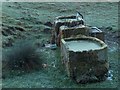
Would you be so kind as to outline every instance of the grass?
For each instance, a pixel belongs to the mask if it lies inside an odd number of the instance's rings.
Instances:
[[[110,26],[115,25],[117,29],[117,14],[114,14],[118,11],[115,3],[110,4],[98,3],[99,4],[94,3],[88,3],[89,6],[86,6],[86,3],[66,3],[57,3],[54,7],[51,3],[51,5],[49,5],[46,3],[18,3],[24,8],[17,9],[16,7],[8,8],[7,5],[17,5],[14,3],[3,3],[3,8],[2,12],[3,12],[11,17],[12,17],[15,19],[22,17],[28,18],[27,15],[31,15],[33,14],[39,21],[44,22],[49,21],[53,21],[57,15],[63,15],[74,14],[76,9],[80,11],[84,16],[86,23],[93,26]],[[70,79],[66,76],[66,72],[64,72],[64,68],[63,68],[61,64],[60,62],[59,53],[46,49],[45,50],[43,49],[41,53],[46,55],[42,55],[47,64],[51,65],[51,62],[56,61],[56,67],[58,68],[49,67],[42,70],[45,72],[40,71],[26,74],[21,76],[15,76],[12,78],[8,78],[3,80],[3,88],[5,87],[9,88],[13,87],[14,88],[37,88],[43,87],[50,88],[50,87],[57,88],[98,88],[111,88],[116,86],[117,84],[117,79],[113,79],[112,81],[107,81],[100,83],[88,84],[84,85],[76,84]],[[111,62],[115,62],[111,65],[114,72],[116,72],[116,69],[113,68],[116,67],[117,62],[116,64],[115,59],[117,58],[113,56],[115,56],[115,53],[111,53],[109,58],[111,59]],[[65,4],[65,7],[72,10],[73,11],[59,13],[61,12],[58,11],[63,9],[64,4]],[[25,24],[26,25],[33,25],[34,27],[35,23],[34,22],[27,20],[22,20]],[[9,20],[3,19],[3,22],[9,24],[9,25],[13,25],[15,23],[12,19],[13,23],[10,23]],[[45,37],[45,34],[42,34],[42,37],[39,37],[46,40],[49,39],[47,35]],[[20,12],[24,10],[27,10],[31,13],[24,14]],[[15,71],[20,70],[21,71],[25,69],[21,68],[15,68],[14,67]],[[36,9],[34,8],[38,7],[41,6],[41,8]],[[26,29],[35,30],[32,28],[28,28]],[[108,8],[111,8],[111,10],[108,10]],[[38,15],[34,13],[38,12]],[[51,8],[49,7],[47,6],[51,6]],[[11,49],[12,51],[15,49]],[[63,70],[59,70],[62,69],[62,67],[63,69]],[[15,13],[17,12],[18,14]],[[113,29],[114,30],[115,26]],[[97,16],[97,20],[96,18]]]

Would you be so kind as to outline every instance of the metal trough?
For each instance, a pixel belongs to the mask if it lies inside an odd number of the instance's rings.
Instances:
[[[72,38],[67,38],[61,39],[61,54],[62,62],[64,63],[67,73],[68,76],[73,78],[78,82],[82,81],[84,75],[84,77],[86,76],[90,78],[91,77],[97,80],[103,80],[103,79],[107,73],[108,71],[109,66],[108,62],[107,49],[107,45],[102,41],[101,40],[94,37],[88,37],[84,36],[82,37],[77,38],[73,37],[75,38],[70,37]],[[95,43],[98,46],[94,46]],[[78,46],[76,45],[79,44]],[[73,44],[73,48],[72,46]]]
[[[76,18],[78,17],[74,15],[70,15],[68,16],[62,16],[56,17],[56,19],[54,23],[54,27],[55,29],[54,33],[56,40],[57,45],[60,46],[60,41],[61,35],[60,37],[61,32],[60,34],[60,28],[61,26],[65,26],[69,28],[70,28],[74,27],[75,29],[75,27],[80,25],[84,25],[84,21],[83,18]]]

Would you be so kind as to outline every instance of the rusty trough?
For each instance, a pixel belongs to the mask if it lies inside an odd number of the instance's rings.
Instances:
[[[104,42],[104,32],[96,27],[89,27],[85,25],[84,26],[84,22],[83,17],[79,18],[76,17],[78,16],[72,15],[70,16],[63,16],[57,17],[55,22],[54,23],[54,31],[53,35],[55,40],[53,40],[61,49],[61,60],[63,64],[64,62],[65,69],[67,73],[67,75],[75,80],[75,81],[80,82],[88,82],[92,80],[94,81],[98,81],[105,80],[109,67],[107,52],[107,46]]]
[[[64,63],[68,76],[73,77],[71,78],[75,78],[75,80],[79,82],[82,78],[84,76],[92,77],[93,79],[93,76],[95,80],[103,80],[108,71],[109,67],[107,53],[107,45],[102,41],[96,38],[92,37],[88,37],[82,36],[84,37],[72,38],[73,37],[69,38],[61,39],[61,55],[62,59],[61,57],[63,63]]]

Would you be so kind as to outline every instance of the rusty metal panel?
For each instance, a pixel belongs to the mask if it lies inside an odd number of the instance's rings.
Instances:
[[[60,29],[61,34],[61,38],[68,38],[72,36],[76,36],[82,34],[80,35],[84,35],[88,36],[89,35],[89,31],[88,27],[87,27],[83,25],[79,25],[81,26],[71,27],[61,26]]]

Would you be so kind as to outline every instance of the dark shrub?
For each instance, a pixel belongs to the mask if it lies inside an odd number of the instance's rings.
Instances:
[[[17,70],[28,71],[35,69],[40,69],[42,66],[42,59],[40,59],[40,54],[36,52],[36,48],[35,47],[31,41],[28,42],[26,39],[25,41],[21,41],[19,42],[9,50],[5,56],[6,57],[7,65],[8,68],[13,70]]]

